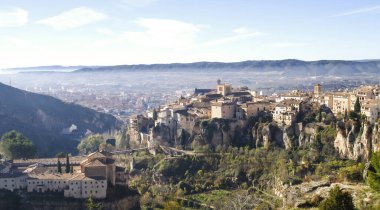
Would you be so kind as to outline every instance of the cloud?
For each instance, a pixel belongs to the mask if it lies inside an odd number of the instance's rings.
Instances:
[[[0,27],[18,27],[24,25],[28,22],[28,12],[25,10],[18,8],[13,8],[6,11],[0,11]]]
[[[244,34],[249,33],[250,30],[248,28],[244,27],[240,27],[233,30],[233,32],[237,34]]]
[[[143,7],[148,5],[154,2],[159,1],[157,0],[121,0],[121,3],[127,6],[134,7]]]
[[[57,30],[63,30],[68,29],[75,28],[95,22],[103,20],[107,18],[105,14],[98,12],[89,8],[83,7],[79,7],[62,13],[56,16],[51,17],[44,19],[38,21],[38,23],[47,25]]]
[[[194,44],[196,36],[196,34],[205,26],[201,25],[197,25],[189,23],[176,20],[168,19],[153,19],[142,18],[133,22],[146,30],[140,31],[133,31],[125,32],[124,35],[126,40],[133,44],[147,46],[152,47],[171,48],[175,48],[186,47]]]
[[[332,16],[335,17],[340,17],[354,15],[363,13],[367,13],[375,11],[380,10],[380,5],[378,5],[374,6],[365,8],[358,9],[346,12],[334,15]]]
[[[113,31],[107,28],[97,28],[96,30],[99,34],[104,35],[108,35],[108,36],[113,34]]]
[[[282,48],[297,47],[307,45],[304,43],[288,42],[276,42],[278,43],[273,43],[268,45],[269,47],[274,48]]]
[[[5,40],[13,46],[20,47],[18,48],[23,48],[30,47],[30,45],[26,40],[15,37],[9,37]]]
[[[203,47],[214,46],[220,45],[237,41],[250,38],[256,37],[264,35],[264,33],[258,32],[252,32],[248,33],[242,33],[237,35],[226,37],[221,38],[217,39],[207,42],[204,43],[199,46]]]

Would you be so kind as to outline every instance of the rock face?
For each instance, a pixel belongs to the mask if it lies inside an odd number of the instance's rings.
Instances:
[[[308,145],[313,142],[316,135],[316,129],[311,125],[304,128],[301,123],[289,126],[283,125],[279,125],[275,123],[256,123],[253,125],[246,120],[237,120],[213,119],[211,120],[197,121],[185,126],[180,126],[170,127],[166,125],[157,125],[153,129],[151,135],[151,139],[165,145],[170,146],[194,147],[195,146],[209,145],[213,147],[222,146],[222,147],[235,146],[244,146],[248,145],[257,148],[262,147],[267,148],[276,146],[288,149],[300,146]],[[135,141],[140,141],[138,136]]]
[[[369,161],[372,151],[378,151],[380,147],[379,146],[379,131],[377,127],[368,123],[364,123],[361,125],[355,122],[351,123],[347,123],[339,122],[337,128],[337,135],[334,142],[334,146],[341,156],[343,158],[347,158],[355,160],[360,160]]]
[[[309,124],[305,126],[302,125],[302,123],[299,123],[296,128],[297,128],[296,132],[299,133],[298,136],[298,145],[299,147],[303,147],[309,145],[315,141],[316,139],[317,132],[315,124]]]
[[[248,120],[240,120],[212,119],[210,120],[192,121],[184,125],[174,124],[169,125],[159,124],[145,134],[129,132],[130,145],[133,147],[143,147],[154,141],[162,145],[187,148],[193,148],[198,146],[209,145],[214,148],[220,146],[224,147],[233,146],[250,146],[256,148],[269,148],[275,146],[287,149],[302,147],[307,147],[318,141],[320,128],[327,126],[322,123],[311,123],[304,125],[301,123],[288,125],[279,125],[275,123],[263,123],[255,122],[253,123]],[[334,147],[342,158],[347,158],[355,160],[360,160],[369,161],[371,152],[380,150],[380,129],[373,125],[366,123],[361,124],[354,121],[343,122],[339,121],[336,126],[336,135],[334,141]]]

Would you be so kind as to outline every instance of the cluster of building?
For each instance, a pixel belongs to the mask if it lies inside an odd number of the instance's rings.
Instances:
[[[380,108],[379,98],[380,86],[362,86],[350,91],[328,92],[324,92],[320,84],[315,85],[313,91],[305,91],[295,90],[282,94],[274,94],[270,96],[264,96],[257,91],[251,90],[246,87],[233,88],[231,84],[218,82],[216,89],[195,89],[194,94],[189,97],[181,97],[177,101],[161,106],[157,113],[156,124],[164,124],[169,126],[174,126],[179,125],[183,127],[190,122],[198,120],[217,118],[244,120],[262,113],[271,114],[275,122],[289,125],[296,120],[297,113],[304,109],[306,104],[316,104],[320,106],[324,105],[332,110],[335,115],[343,115],[353,110],[357,98],[361,105],[361,114],[365,115],[367,119],[370,123],[375,123],[379,116]],[[148,117],[153,117],[153,111],[148,112]]]
[[[123,185],[126,183],[125,176],[125,172],[124,168],[115,165],[115,160],[110,157],[110,154],[103,152],[96,152],[84,157],[72,157],[71,163],[73,170],[68,173],[59,173],[56,158],[48,159],[14,160],[13,162],[5,162],[0,165],[0,189],[4,189],[12,191],[19,190],[25,190],[28,192],[42,193],[47,192],[63,192],[65,197],[78,198],[86,198],[91,197],[100,199],[107,197],[107,188],[118,184]],[[61,166],[64,170],[65,165]]]
[[[38,93],[50,95],[69,103],[75,103],[104,113],[111,114],[120,120],[126,122],[129,116],[140,113],[144,113],[148,109],[159,106],[169,100],[177,97],[169,93],[169,91],[157,90],[147,90],[146,87],[136,87],[132,88],[127,86],[111,85],[105,84],[101,86],[66,84],[65,85],[59,84],[51,84],[49,85],[43,85],[36,87],[26,88],[27,90]]]

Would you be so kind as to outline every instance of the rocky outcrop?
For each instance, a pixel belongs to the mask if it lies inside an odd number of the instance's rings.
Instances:
[[[303,126],[302,123],[290,125],[279,125],[275,123],[256,123],[252,125],[246,120],[237,120],[213,119],[194,122],[191,127],[178,127],[173,132],[173,128],[163,125],[157,125],[153,128],[151,140],[153,139],[161,144],[169,146],[181,146],[183,147],[191,145],[193,146],[210,145],[213,147],[221,146],[226,147],[231,146],[244,146],[248,145],[257,148],[263,147],[268,148],[275,146],[289,149],[307,146],[313,143],[317,137],[317,128],[319,125],[313,123]],[[139,136],[135,141],[141,141]]]
[[[284,206],[291,208],[306,208],[317,207],[322,200],[328,196],[330,190],[338,184],[339,188],[350,193],[353,197],[355,203],[361,203],[361,205],[365,205],[365,200],[362,200],[362,195],[361,194],[364,190],[370,188],[367,186],[362,184],[338,183],[332,183],[328,181],[322,181],[317,181],[305,182],[301,184],[292,186],[286,185],[288,184],[277,183],[274,188],[274,192],[276,196],[282,198]],[[370,196],[368,193],[367,197]]]
[[[334,147],[336,148],[339,153],[341,157],[348,157],[350,154],[349,147],[347,141],[348,138],[347,137],[345,126],[343,122],[338,122],[337,127],[337,135],[334,141]]]
[[[300,147],[304,147],[309,145],[315,142],[317,134],[317,128],[316,130],[317,125],[313,123],[308,124],[305,126],[302,125],[302,123],[298,123],[296,128],[297,128],[296,132],[299,133],[298,138],[298,146]]]
[[[334,142],[334,146],[339,153],[342,158],[347,158],[355,160],[360,160],[369,161],[372,151],[377,151],[379,148],[378,135],[379,133],[377,127],[368,123],[364,123],[361,125],[356,122],[349,122],[345,123],[341,122],[338,122],[337,131],[337,135]]]

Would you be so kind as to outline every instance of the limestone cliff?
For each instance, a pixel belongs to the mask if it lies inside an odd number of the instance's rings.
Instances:
[[[315,135],[312,127],[303,128],[303,126],[297,124],[289,126],[283,125],[279,125],[275,123],[261,122],[254,122],[247,120],[237,120],[214,119],[210,120],[197,121],[184,127],[183,126],[174,128],[166,125],[156,125],[152,131],[152,139],[158,143],[169,146],[191,147],[193,148],[197,146],[208,145],[214,148],[218,146],[226,147],[231,146],[241,146],[262,147],[267,148],[275,146],[282,147],[286,149],[290,149],[298,146],[307,144],[312,141]]]
[[[361,124],[357,122],[346,122],[348,123],[339,122],[337,128],[337,135],[334,142],[334,146],[341,156],[342,158],[346,158],[356,160],[360,160],[369,161],[372,151],[378,151],[380,147],[379,146],[379,131],[377,126],[366,123]]]

